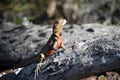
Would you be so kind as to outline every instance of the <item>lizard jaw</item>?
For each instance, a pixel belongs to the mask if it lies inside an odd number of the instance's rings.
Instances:
[[[65,20],[67,19],[63,19],[63,24],[61,25],[65,25],[67,21]]]

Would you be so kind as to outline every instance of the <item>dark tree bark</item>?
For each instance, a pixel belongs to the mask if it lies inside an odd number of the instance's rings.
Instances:
[[[38,80],[80,80],[80,79],[85,77],[88,76],[101,73],[103,72],[115,70],[120,70],[120,35],[116,35],[114,36],[105,36],[88,41],[83,44],[79,43],[73,45],[72,48],[70,48],[63,52],[64,53],[57,54],[57,56],[53,56],[46,60],[44,63],[42,70],[39,74]]]
[[[76,27],[65,26],[66,30],[64,30],[67,35],[71,35],[68,37],[63,35],[66,42],[66,46],[68,46],[65,51],[61,52],[60,54],[58,53],[52,56],[45,60],[43,64],[42,70],[43,71],[39,72],[38,80],[78,80],[84,77],[103,72],[115,70],[119,71],[120,66],[119,61],[120,63],[120,41],[119,28],[115,27],[114,28],[110,27],[109,28],[104,26],[102,27],[93,27],[94,32],[90,32],[85,29],[87,29],[91,28],[89,27],[84,26],[82,27],[73,25]],[[50,37],[50,31],[49,33],[50,28],[46,27],[39,28],[41,27],[39,26],[30,26],[29,28],[24,26],[20,26],[8,27],[9,25],[8,26],[0,27],[0,70],[4,70],[1,68],[7,69],[12,67],[14,63],[18,63],[23,60],[23,62],[26,58],[26,60],[40,51],[42,46],[40,45],[44,45],[45,41],[47,42],[49,35]],[[33,80],[34,72],[36,65],[33,64],[29,66],[24,68],[23,69],[19,74],[14,76],[14,78],[10,76],[10,77],[6,75],[1,78],[0,79],[1,80]],[[95,38],[92,38],[97,35],[98,36],[105,34],[103,33],[108,33],[109,35]],[[114,32],[119,33],[115,35],[111,35],[110,36],[111,32],[116,33]],[[4,78],[6,76],[8,79]],[[67,30],[68,27],[69,30]],[[76,42],[73,41],[76,40]],[[81,41],[85,40],[84,41],[84,42]]]

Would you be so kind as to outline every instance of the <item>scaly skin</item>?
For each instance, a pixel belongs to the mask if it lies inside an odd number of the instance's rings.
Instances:
[[[47,43],[42,49],[40,53],[42,53],[46,56],[44,57],[47,57],[53,54],[57,51],[58,51],[58,50],[60,47],[64,49],[65,49],[65,45],[64,47],[63,42],[62,34],[63,26],[66,22],[66,20],[64,19],[59,19],[58,21],[57,19],[53,27],[53,33]]]

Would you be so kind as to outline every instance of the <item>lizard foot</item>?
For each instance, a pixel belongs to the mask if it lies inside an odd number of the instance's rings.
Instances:
[[[35,80],[36,80],[40,71],[41,71],[42,63],[38,63],[40,64],[37,64],[37,66],[35,70],[34,79]]]
[[[42,68],[43,63],[42,63],[45,57],[45,55],[44,54],[40,54],[41,58],[40,59],[40,63],[38,63],[36,69],[35,68],[34,80],[36,80],[40,71],[41,71],[41,66]]]

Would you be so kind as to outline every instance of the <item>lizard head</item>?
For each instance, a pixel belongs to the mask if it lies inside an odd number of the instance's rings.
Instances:
[[[53,29],[53,33],[56,35],[58,35],[62,33],[63,27],[66,23],[66,19],[65,19],[59,18],[61,19],[57,19],[54,24]]]

